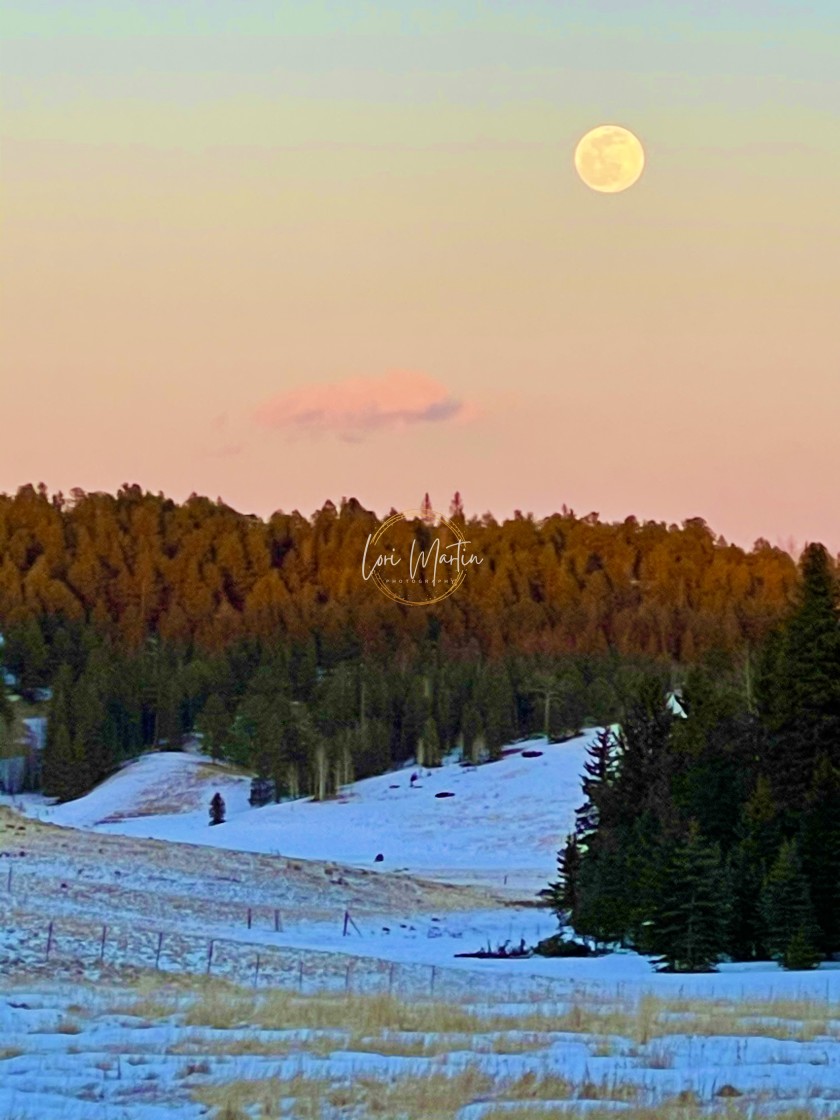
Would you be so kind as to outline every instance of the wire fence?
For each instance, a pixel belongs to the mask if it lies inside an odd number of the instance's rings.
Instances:
[[[240,942],[235,939],[166,930],[131,922],[96,923],[78,917],[46,918],[11,906],[0,912],[0,965],[43,968],[65,963],[83,972],[98,968],[133,968],[220,978],[255,988],[280,988],[300,993],[339,992],[412,998],[468,999],[479,994],[503,999],[542,998],[556,1001],[569,997],[569,982],[528,974],[503,974],[422,963],[388,960],[333,951]]]

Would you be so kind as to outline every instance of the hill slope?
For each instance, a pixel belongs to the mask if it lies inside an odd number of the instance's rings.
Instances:
[[[561,745],[535,739],[509,747],[501,761],[470,769],[453,762],[433,770],[404,769],[361,781],[347,787],[339,799],[320,803],[305,799],[257,808],[249,806],[250,779],[189,752],[149,754],[135,761],[78,801],[52,807],[44,799],[26,798],[27,811],[53,823],[78,828],[308,859],[329,860],[386,871],[400,870],[450,882],[475,883],[530,894],[544,887],[555,871],[556,851],[574,821],[574,811],[581,801],[580,779],[586,746],[595,733],[591,731]],[[214,828],[208,824],[208,802],[217,789],[226,801],[227,822]],[[522,751],[539,752],[538,757],[525,757]]]

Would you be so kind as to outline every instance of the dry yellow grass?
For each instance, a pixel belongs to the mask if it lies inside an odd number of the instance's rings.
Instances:
[[[386,1081],[367,1076],[357,1077],[349,1087],[340,1089],[330,1102],[335,1106],[356,1106],[358,1115],[377,1120],[451,1120],[465,1105],[489,1097],[493,1090],[493,1079],[476,1064],[471,1064],[452,1074],[433,1072],[419,1076],[403,1076]]]
[[[836,1029],[831,1020],[840,1019],[840,1009],[819,1001],[781,1000],[757,1002],[685,1000],[646,995],[635,1005],[578,999],[569,1005],[539,1005],[530,1010],[481,1013],[465,1004],[430,1000],[408,1001],[394,996],[322,993],[302,996],[279,988],[257,993],[224,981],[190,978],[188,982],[162,984],[153,980],[137,987],[139,996],[112,1009],[154,1020],[181,1013],[187,1025],[227,1029],[246,1027],[268,1030],[309,1029],[340,1029],[362,1038],[374,1032],[408,1032],[481,1037],[515,1031],[535,1039],[567,1033],[596,1037],[601,1052],[611,1054],[615,1038],[622,1038],[643,1047],[658,1039],[689,1034],[711,1036],[754,1036],[800,1041],[832,1036]],[[503,1052],[501,1043],[493,1043],[491,1050]],[[519,1049],[537,1048],[521,1041]]]
[[[691,1102],[672,1101],[655,1107],[635,1107],[624,1109],[617,1113],[613,1108],[606,1109],[586,1107],[581,1109],[575,1105],[545,1108],[530,1106],[526,1108],[490,1108],[482,1113],[482,1120],[619,1120],[667,1120],[814,1120],[826,1114],[802,1109],[796,1109],[782,1112],[771,1110],[742,1109],[731,1105],[710,1109],[701,1109]]]
[[[825,1114],[825,1092],[810,1081],[808,1092],[780,1098],[749,1090],[733,1070],[733,1095],[728,1099],[720,1086],[714,1099],[699,1100],[690,1089],[653,1108],[643,1102],[657,1099],[654,1083],[625,1077],[620,1063],[601,1079],[588,1073],[575,1081],[559,1073],[553,1044],[573,1036],[593,1053],[630,1056],[633,1070],[669,1068],[677,1048],[670,1039],[696,1032],[698,1023],[710,1020],[709,1034],[734,1034],[742,1020],[772,1036],[778,1029],[798,1038],[829,1024],[825,1003],[792,1000],[759,1002],[646,999],[636,1002],[580,999],[562,1006],[523,1004],[520,1014],[506,1006],[498,1011],[492,995],[472,1004],[435,1001],[407,1002],[394,997],[341,994],[302,995],[280,990],[253,991],[218,979],[145,975],[114,990],[76,987],[59,1024],[41,1030],[78,1033],[77,1023],[90,1015],[139,1013],[149,1023],[175,1019],[169,1054],[173,1084],[208,1108],[213,1120],[277,1120],[282,1116],[318,1120],[341,1115],[347,1120],[451,1120],[466,1104],[485,1104],[484,1120],[617,1120],[616,1103],[624,1120],[777,1120],[812,1120]],[[492,1056],[528,1052],[536,1054],[511,1077],[511,1065]],[[814,1111],[773,1112],[785,1100],[814,1100]],[[386,1068],[366,1063],[368,1054],[410,1059]],[[95,1068],[107,1076],[115,1059],[99,1054]],[[137,1052],[121,1059],[139,1065],[147,1059]],[[0,1057],[17,1057],[24,1051],[8,1048]],[[230,1064],[239,1055],[247,1058],[235,1071]],[[65,1051],[80,1053],[72,1040]],[[334,1054],[341,1062],[326,1064]]]
[[[336,1030],[322,1030],[302,1037],[293,1032],[286,1037],[267,1038],[257,1031],[227,1039],[204,1035],[195,1035],[169,1048],[168,1053],[182,1055],[214,1055],[284,1057],[301,1053],[322,1057],[335,1053],[370,1053],[385,1056],[414,1057],[429,1059],[458,1052],[485,1054],[512,1055],[546,1050],[551,1044],[551,1035],[520,1035],[515,1033],[494,1035],[460,1034],[428,1035],[423,1034],[382,1032],[365,1034]]]
[[[473,1062],[450,1074],[437,1070],[386,1079],[364,1074],[340,1084],[298,1076],[288,1079],[239,1080],[220,1086],[196,1088],[194,1098],[213,1109],[213,1120],[280,1116],[280,1100],[293,1098],[295,1120],[321,1120],[333,1110],[344,1110],[358,1120],[449,1120],[468,1104],[482,1102],[490,1106],[482,1115],[483,1120],[617,1120],[614,1107],[600,1108],[589,1101],[622,1102],[621,1120],[720,1120],[815,1120],[820,1113],[801,1108],[783,1112],[754,1105],[744,1108],[729,1102],[703,1108],[692,1093],[685,1093],[656,1107],[632,1105],[638,1094],[636,1087],[602,1083],[577,1086],[555,1075],[526,1074],[513,1081],[499,1083]],[[516,1101],[528,1102],[527,1107],[516,1108]],[[575,1100],[588,1102],[585,1106],[575,1105]]]
[[[83,1028],[73,1020],[62,1018],[57,1024],[31,1028],[30,1033],[41,1034],[51,1034],[56,1033],[68,1035],[77,1035],[81,1033]]]
[[[252,1120],[253,1116],[275,1117],[280,1115],[280,1100],[294,1098],[296,1120],[321,1120],[323,1112],[322,1107],[331,1088],[330,1082],[300,1075],[287,1079],[271,1078],[234,1080],[222,1085],[204,1086],[196,1089],[193,1094],[194,1099],[214,1110],[213,1114],[214,1120]]]

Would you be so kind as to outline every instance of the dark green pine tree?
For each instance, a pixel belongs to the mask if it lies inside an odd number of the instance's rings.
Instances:
[[[767,930],[767,942],[771,955],[787,968],[808,968],[816,966],[819,959],[816,943],[819,933],[815,919],[807,880],[803,871],[797,844],[792,839],[783,843],[776,860],[766,880],[762,894],[762,909]]]
[[[290,720],[290,706],[285,697],[278,696],[261,700],[252,697],[250,709],[253,730],[251,764],[259,777],[272,777],[276,782],[275,788],[279,791],[280,786],[285,786],[286,745]]]
[[[645,675],[638,683],[632,697],[625,704],[625,714],[618,739],[619,795],[620,817],[630,827],[643,807],[656,805],[670,799],[671,739],[676,718],[667,706],[663,677],[656,672]]]
[[[43,758],[42,787],[45,794],[63,801],[74,797],[77,785],[74,773],[73,729],[71,721],[70,697],[73,689],[73,675],[70,666],[65,663],[59,669],[54,680],[48,718],[46,740]]]
[[[581,855],[577,837],[573,834],[569,834],[564,845],[557,853],[557,879],[549,884],[548,888],[539,894],[548,902],[559,923],[568,924],[579,909],[579,894]]]
[[[157,700],[157,743],[171,749],[180,749],[183,739],[183,729],[181,717],[181,703],[183,698],[180,672],[173,666],[160,683]]]
[[[761,905],[761,897],[764,881],[777,855],[781,840],[781,825],[779,811],[774,799],[769,780],[759,775],[752,793],[742,808],[736,830],[736,841],[729,853],[727,867],[732,903],[727,941],[729,954],[736,960],[765,959],[767,955],[766,932]]]
[[[61,802],[72,800],[76,795],[75,765],[76,755],[68,723],[58,721],[52,728],[48,728],[48,734],[44,754],[42,785],[43,791],[47,796],[56,797]]]
[[[736,833],[742,807],[755,784],[761,751],[760,727],[746,708],[740,689],[730,677],[706,667],[687,670],[681,698],[689,718],[675,720],[673,731],[674,774],[671,784],[674,799],[684,820],[695,819],[702,822],[704,835],[711,841],[718,842],[726,853],[737,840]]]
[[[661,896],[653,911],[649,936],[652,951],[661,955],[660,965],[667,971],[710,971],[721,957],[724,946],[727,920],[728,900],[718,847],[707,843],[703,838],[696,821],[692,821],[686,837],[674,845],[667,863],[667,873]]]
[[[298,699],[311,704],[315,698],[318,682],[318,654],[316,641],[313,635],[293,645],[290,653],[287,672],[293,696]]]
[[[726,866],[729,893],[732,901],[726,937],[726,951],[734,961],[748,961],[765,959],[767,954],[765,938],[765,928],[760,903],[763,881],[759,867],[751,856],[748,845],[741,843],[735,845],[728,855]]]
[[[576,833],[579,839],[584,839],[595,831],[602,820],[607,828],[610,824],[608,800],[610,789],[615,781],[618,743],[613,728],[601,728],[594,741],[586,747],[587,758],[584,764],[585,777],[581,780],[585,801],[576,811]]]
[[[6,757],[9,748],[14,720],[13,708],[8,698],[2,673],[2,669],[0,665],[0,753],[0,757]]]
[[[485,666],[481,674],[476,694],[476,704],[481,713],[484,740],[489,760],[494,761],[501,758],[502,748],[513,739],[515,734],[514,715],[514,694],[509,675],[503,666]]]
[[[73,691],[72,705],[73,711],[73,723],[75,730],[74,747],[81,751],[82,757],[80,761],[87,772],[92,785],[108,775],[113,768],[115,760],[105,700],[108,683],[103,667],[91,658],[85,670],[77,681]]]
[[[800,833],[800,847],[803,869],[808,881],[818,932],[818,947],[827,957],[840,950],[840,770],[832,764],[827,754],[822,754],[817,761],[808,795]]]
[[[442,764],[441,745],[436,723],[431,714],[427,719],[422,732],[422,753],[425,765],[431,767],[438,767]]]
[[[407,669],[394,671],[390,679],[390,698],[391,756],[395,762],[403,762],[416,756],[423,729],[431,709],[431,699],[427,696],[425,682],[417,673]]]
[[[596,836],[581,855],[575,897],[575,907],[571,915],[571,924],[576,933],[591,939],[599,946],[625,942],[628,924],[631,885],[627,872],[627,852],[615,833],[605,832]]]
[[[5,636],[4,659],[6,668],[18,678],[18,690],[25,694],[33,689],[47,685],[49,681],[49,668],[50,652],[40,623],[36,618],[30,617],[8,628]]]
[[[82,734],[77,732],[73,740],[71,750],[71,781],[69,798],[77,798],[82,796],[90,790],[95,783],[95,779],[91,772],[91,767],[87,752],[87,743]]]
[[[229,735],[232,721],[222,698],[218,692],[211,692],[204,704],[196,719],[196,729],[202,734],[202,750],[210,754],[211,758],[218,761],[225,757],[225,745]]]
[[[433,690],[433,712],[441,740],[442,749],[446,754],[456,746],[459,728],[459,712],[458,693],[455,683],[451,679],[452,673],[440,668],[436,672]]]
[[[759,685],[760,712],[770,731],[770,762],[775,795],[792,819],[804,806],[817,757],[826,752],[834,765],[840,767],[840,616],[836,578],[829,556],[821,544],[807,546],[800,562],[801,583],[796,606],[770,650]]]
[[[292,702],[287,710],[279,709],[284,721],[283,740],[275,773],[276,796],[278,801],[282,790],[286,790],[293,797],[300,796],[304,789],[313,794],[317,792],[318,781],[325,790],[329,761],[326,738],[319,731],[306,704],[302,702]],[[357,737],[350,731],[348,736],[351,740]],[[293,782],[287,781],[291,773]]]

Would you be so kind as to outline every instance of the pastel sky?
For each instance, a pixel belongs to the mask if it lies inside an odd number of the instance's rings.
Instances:
[[[43,480],[50,489],[114,490],[126,481],[182,499],[195,490],[261,516],[353,496],[380,513],[417,505],[426,490],[444,513],[459,489],[468,513],[573,510],[672,521],[698,516],[736,543],[821,540],[840,550],[840,347],[836,325],[840,303],[840,5],[833,1],[448,0],[444,3],[197,0],[0,2],[0,370],[0,491]],[[576,176],[572,158],[579,136],[598,123],[623,123],[645,144],[647,166],[635,187],[614,196],[591,191]]]

